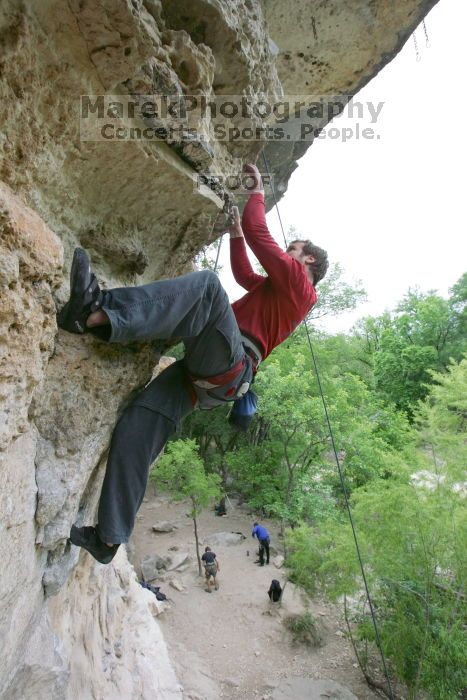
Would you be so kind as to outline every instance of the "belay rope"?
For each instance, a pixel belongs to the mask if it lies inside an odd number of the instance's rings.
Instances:
[[[325,416],[337,468],[352,531],[367,598],[374,628],[377,645],[379,649],[388,686],[389,693],[389,697],[394,700],[394,697],[386,661],[382,647],[381,640],[368,585],[362,558],[348,496],[343,472],[338,455],[333,432],[316,360],[308,326],[305,318],[302,322],[305,328],[311,356],[324,411]],[[274,203],[278,216],[286,248],[287,246],[287,241],[279,210],[274,188],[266,155],[263,150],[262,155],[267,175],[271,184],[271,190],[273,197]]]
[[[412,34],[417,62],[421,62],[421,54],[419,48],[415,29]],[[425,39],[426,49],[430,48],[430,42],[426,25],[425,19],[423,19],[422,24]]]
[[[381,639],[371,598],[360,548],[357,536],[346,487],[345,480],[341,464],[339,458],[326,402],[323,390],[313,347],[308,326],[305,318],[302,322],[305,328],[314,370],[323,406],[326,421],[337,467],[341,486],[349,519],[351,526],[366,595],[371,615],[376,641],[382,661],[384,672],[388,686],[388,695],[391,700],[395,700],[390,679],[386,661],[381,643]],[[263,150],[262,155],[266,171],[270,182],[271,190],[285,245],[287,248],[287,241],[282,221],[279,210],[274,188],[266,155]],[[222,233],[218,246],[216,259],[214,268],[214,272],[217,271],[219,256],[223,237]]]

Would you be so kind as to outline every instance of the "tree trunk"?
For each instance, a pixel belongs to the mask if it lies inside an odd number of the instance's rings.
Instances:
[[[198,564],[198,568],[199,576],[203,575],[202,574],[202,567],[200,554],[199,549],[199,545],[197,525],[196,515],[196,511],[193,505],[193,515],[194,531],[196,548],[196,552]]]
[[[281,531],[282,539],[281,537],[284,554],[284,557],[287,558],[287,551],[285,533],[284,520],[285,519],[281,518]]]

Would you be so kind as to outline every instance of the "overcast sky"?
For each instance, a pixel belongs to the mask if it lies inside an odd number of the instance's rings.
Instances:
[[[327,249],[331,260],[340,262],[349,277],[361,279],[370,300],[355,312],[326,323],[328,331],[348,330],[360,316],[380,313],[386,308],[393,308],[410,286],[426,290],[436,288],[444,295],[467,268],[466,185],[467,140],[465,71],[466,67],[467,7],[465,0],[440,0],[425,20],[431,46],[427,48],[421,24],[416,33],[420,56],[417,62],[413,38],[409,40],[395,59],[355,97],[356,102],[385,102],[374,128],[380,139],[364,140],[316,139],[291,177],[286,195],[280,201],[279,208],[285,228],[294,225],[299,233]],[[231,283],[228,260],[224,259],[221,277],[232,298],[240,297],[243,291]],[[283,240],[275,209],[268,214],[269,229],[281,244]],[[331,126],[355,128],[355,121],[344,115],[335,120]],[[370,124],[369,116],[365,115],[364,127]]]

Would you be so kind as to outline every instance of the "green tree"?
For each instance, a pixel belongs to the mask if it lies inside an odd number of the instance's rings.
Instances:
[[[307,318],[307,322],[312,321],[325,316],[336,316],[348,311],[355,309],[358,305],[366,301],[367,295],[360,280],[356,280],[351,283],[345,279],[345,272],[342,266],[338,263],[331,264],[325,277],[319,284],[318,293],[318,300]],[[290,226],[287,232],[286,237],[288,242],[295,240],[306,240],[307,236],[298,231],[295,226]],[[259,268],[259,273],[264,272]]]
[[[449,303],[451,308],[453,320],[453,327],[452,331],[460,346],[457,352],[453,353],[454,356],[459,356],[461,352],[465,351],[465,341],[467,337],[467,271],[453,286],[449,291],[450,293]]]
[[[260,396],[259,413],[254,426],[247,438],[237,443],[236,448],[227,458],[227,463],[236,485],[254,507],[281,518],[284,523],[295,523],[303,519],[315,523],[335,511],[335,505],[343,496],[320,397],[308,354],[301,354],[308,348],[296,346],[292,353],[283,348],[265,363],[255,385]],[[375,478],[385,478],[405,468],[404,455],[414,452],[414,436],[405,416],[373,395],[363,380],[328,361],[320,343],[318,349],[325,362],[321,376],[340,460],[345,473],[348,492]]]
[[[377,317],[365,317],[359,320],[355,325],[353,331],[354,335],[361,340],[362,361],[368,364],[375,353],[381,349],[381,340],[383,331],[391,326],[392,321],[389,312],[387,312]]]
[[[261,370],[255,385],[260,396],[259,411],[256,423],[246,441],[238,447],[228,458],[228,463],[239,487],[254,508],[264,508],[268,513],[280,518],[282,522],[294,523],[306,513],[313,518],[312,510],[333,506],[333,501],[329,488],[319,482],[318,478],[321,456],[328,448],[326,429],[322,420],[322,408],[318,398],[311,391],[313,377],[303,355],[293,352],[293,367],[284,368],[275,360],[268,361]]]
[[[430,345],[425,346],[414,344],[401,334],[397,327],[384,330],[381,340],[381,348],[375,358],[374,369],[376,388],[385,400],[393,403],[399,409],[404,411],[412,418],[415,404],[426,395],[431,370],[439,367],[437,352],[434,346]]]
[[[385,404],[359,377],[349,373],[345,373],[327,384],[327,394],[328,411],[330,418],[348,493],[378,478],[386,479],[405,471],[405,458],[414,458],[414,435],[405,416],[390,405]],[[328,465],[323,472],[323,478],[333,485],[334,492],[342,500],[341,486],[333,456],[329,455]]]
[[[334,263],[330,267],[324,279],[319,283],[318,292],[318,301],[311,311],[307,318],[307,322],[328,316],[337,316],[348,311],[353,310],[367,299],[367,294],[360,281],[356,281],[352,284],[345,280],[343,267],[338,263]]]
[[[452,363],[447,374],[437,373],[426,401],[419,405],[416,424],[422,449],[417,459],[388,479],[377,479],[354,491],[351,499],[353,514],[367,575],[377,612],[384,653],[389,657],[398,676],[407,686],[412,699],[424,690],[437,700],[452,700],[465,688],[467,667],[465,618],[467,613],[464,587],[467,573],[467,520],[465,506],[465,483],[466,433],[467,359],[458,364]],[[318,579],[333,596],[362,591],[362,583],[351,530],[348,524],[330,521],[314,529],[302,527],[287,535],[288,546],[292,553],[286,562],[291,568],[291,578],[312,592]],[[358,624],[360,638],[374,641],[373,627],[365,615]]]
[[[199,446],[199,452],[208,473],[217,473],[221,478],[222,486],[224,490],[228,487],[229,478],[228,463],[228,456],[242,438],[241,434],[237,431],[232,429],[228,421],[228,416],[231,406],[227,405],[212,411],[194,411],[183,424],[181,434],[183,438],[195,439]]]
[[[449,299],[444,299],[434,292],[422,293],[416,290],[409,291],[393,313],[376,318],[365,319],[356,326],[355,333],[362,343],[362,360],[374,368],[374,385],[384,400],[394,403],[397,408],[404,411],[412,418],[418,401],[426,397],[431,379],[431,371],[445,371],[451,358],[459,360],[467,348],[467,313],[466,308],[467,286],[467,275],[464,275],[450,291]]]
[[[455,490],[462,489],[461,485],[465,478],[465,470],[467,463],[467,442],[465,438],[467,422],[467,360],[465,357],[460,363],[451,362],[447,373],[432,373],[433,384],[430,388],[430,392],[425,402],[420,403],[416,412],[416,421],[422,446],[427,448],[432,460],[430,467],[437,476]]]
[[[156,481],[160,487],[170,493],[176,502],[188,498],[191,502],[191,509],[190,514],[193,520],[194,532],[199,575],[203,574],[199,546],[197,518],[202,510],[208,506],[213,500],[219,498],[221,492],[219,486],[220,479],[216,474],[205,474],[203,461],[199,457],[198,446],[194,440],[177,440],[168,444],[165,454],[161,457],[153,468],[150,475],[151,480]]]
[[[289,573],[289,580],[303,588],[310,596],[314,595],[317,591],[319,580],[318,572],[323,562],[323,554],[320,548],[319,543],[321,539],[319,529],[310,526],[302,522],[296,529],[286,531],[286,549],[288,553],[286,561],[286,566]]]

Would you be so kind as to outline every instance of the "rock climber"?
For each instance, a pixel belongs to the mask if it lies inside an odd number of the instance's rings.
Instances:
[[[230,254],[232,270],[236,281],[247,290],[246,294],[231,305],[215,273],[210,271],[194,272],[177,278],[158,281],[137,287],[102,290],[91,268],[87,253],[79,248],[75,250],[70,274],[70,298],[58,315],[58,327],[73,333],[90,333],[108,343],[182,338],[185,348],[185,358],[172,364],[145,387],[120,416],[113,432],[99,504],[97,526],[71,526],[70,539],[73,544],[84,548],[101,563],[110,563],[120,544],[128,541],[145,492],[149,468],[183,419],[196,408],[207,409],[230,402],[249,411],[255,403],[250,386],[259,365],[275,347],[285,340],[306,316],[316,301],[315,287],[327,271],[328,261],[326,252],[309,241],[295,240],[283,251],[269,233],[265,218],[264,193],[260,173],[254,164],[245,167],[255,184],[240,221],[238,209],[234,208],[234,219],[230,229]],[[254,272],[247,256],[245,241],[251,249],[266,272],[266,277]]]

